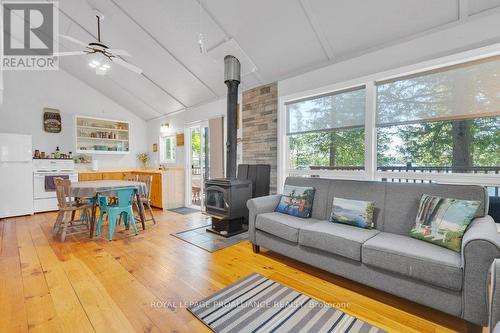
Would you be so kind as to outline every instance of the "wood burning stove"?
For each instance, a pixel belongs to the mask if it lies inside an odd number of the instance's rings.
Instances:
[[[248,219],[248,210],[245,203],[252,197],[252,183],[248,180],[243,180],[222,178],[220,179],[210,179],[205,181],[205,212],[212,217],[212,227],[206,230],[218,233],[227,237],[240,233],[247,230],[243,228],[243,223],[247,223]]]
[[[252,182],[247,179],[236,179],[237,151],[237,117],[238,87],[240,83],[240,62],[233,56],[229,55],[224,58],[225,67],[224,70],[224,81],[228,88],[227,101],[227,139],[226,178],[206,180],[204,184],[205,192],[205,213],[212,216],[212,227],[206,230],[228,237],[238,233],[244,232],[243,224],[248,218],[248,212],[246,207],[246,203],[252,196]]]

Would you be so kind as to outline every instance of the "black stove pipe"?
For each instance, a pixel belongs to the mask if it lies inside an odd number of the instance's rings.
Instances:
[[[225,66],[224,77],[224,81],[228,88],[227,101],[227,139],[226,146],[227,150],[226,163],[226,178],[236,179],[237,161],[237,116],[238,94],[238,87],[240,83],[240,62],[235,56],[227,55],[224,59]]]

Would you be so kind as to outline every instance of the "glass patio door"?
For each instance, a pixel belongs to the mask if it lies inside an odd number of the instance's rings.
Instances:
[[[188,185],[187,192],[190,197],[186,197],[188,206],[203,209],[204,199],[204,187],[203,189],[204,180],[209,177],[209,130],[207,124],[200,124],[202,125],[193,126],[188,128],[189,141],[188,172]]]

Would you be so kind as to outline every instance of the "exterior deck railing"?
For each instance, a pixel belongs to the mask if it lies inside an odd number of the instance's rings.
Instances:
[[[201,167],[197,166],[194,166],[193,164],[192,169],[192,175],[201,175]]]
[[[402,166],[383,166],[376,169],[381,172],[392,172],[391,177],[381,178],[382,181],[394,182],[421,183],[429,183],[433,181],[429,179],[422,179],[418,178],[412,179],[407,176],[412,173],[419,174],[447,174],[460,173],[484,175],[486,174],[490,175],[493,174],[500,175],[500,167],[429,167]],[[365,168],[361,166],[340,167],[332,166],[311,166],[309,170],[323,170],[346,171],[361,171]],[[500,186],[488,186],[490,196],[499,197],[500,195]],[[405,177],[397,177],[397,173],[404,173]]]

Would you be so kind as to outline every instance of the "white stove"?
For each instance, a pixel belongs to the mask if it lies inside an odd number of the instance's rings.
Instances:
[[[75,170],[74,160],[44,159],[34,159],[33,162],[33,186],[34,211],[36,212],[53,211],[58,209],[55,188],[53,182],[53,178],[58,177],[71,180],[73,182],[78,181],[78,174]]]

